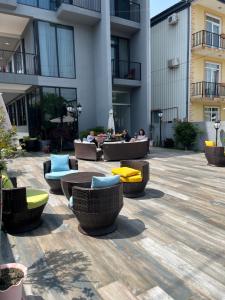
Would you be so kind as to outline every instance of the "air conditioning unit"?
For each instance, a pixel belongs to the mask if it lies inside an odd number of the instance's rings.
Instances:
[[[169,25],[173,25],[177,24],[178,20],[178,15],[179,14],[176,13],[172,14],[172,15],[168,17],[168,21]]]
[[[178,68],[180,64],[180,62],[179,58],[175,58],[168,60],[168,67],[171,69]]]

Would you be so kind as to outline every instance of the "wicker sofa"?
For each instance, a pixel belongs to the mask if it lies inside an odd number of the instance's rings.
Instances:
[[[3,204],[3,212],[2,217],[3,223],[3,227],[8,233],[12,234],[16,234],[21,233],[32,230],[39,226],[41,223],[41,216],[48,199],[48,195],[46,192],[37,190],[31,190],[33,194],[38,195],[40,201],[39,195],[43,196],[41,201],[34,203],[28,202],[28,198],[27,196],[28,190],[24,187],[17,187],[16,178],[12,178],[12,183],[13,181],[14,188],[8,189],[2,189]]]
[[[225,162],[224,147],[208,146],[206,146],[205,149],[205,156],[207,160],[209,165],[214,165],[219,167],[223,167],[225,166]]]
[[[147,161],[131,160],[124,160],[120,162],[120,166],[123,167],[128,167],[141,171],[142,177],[142,182],[132,183],[123,183],[123,192],[126,197],[131,198],[135,198],[143,196],[145,193],[145,188],[149,180],[149,164]]]
[[[147,141],[143,141],[127,143],[122,142],[122,143],[118,142],[114,143],[105,143],[103,144],[103,148],[104,160],[109,161],[115,161],[124,160],[137,159],[145,157],[148,153],[149,145],[149,141],[145,140]]]
[[[47,160],[49,161],[45,161],[43,164],[44,177],[50,188],[50,192],[56,194],[63,194],[63,192],[61,186],[61,178],[55,179],[48,179],[46,178],[46,174],[51,172],[51,160]],[[78,162],[76,159],[72,158],[69,159],[69,164],[70,170],[78,170]]]
[[[75,157],[78,159],[91,160],[96,161],[100,159],[101,159],[102,154],[102,150],[95,147],[97,146],[93,143],[88,143],[76,142],[75,140],[74,144],[75,150]]]
[[[116,228],[115,221],[119,213],[123,206],[123,186],[120,182],[119,184],[109,187],[95,189],[79,187],[77,186],[73,187],[72,192],[75,203],[72,209],[78,220],[80,224],[79,227],[79,231],[84,234],[92,236],[96,236],[103,235],[113,232]]]

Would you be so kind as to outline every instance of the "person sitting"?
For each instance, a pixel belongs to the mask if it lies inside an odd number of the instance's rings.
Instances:
[[[126,142],[130,142],[131,138],[129,134],[127,129],[124,129],[122,135],[122,136],[125,141]]]
[[[91,143],[95,143],[96,147],[98,147],[98,143],[95,138],[95,134],[94,131],[90,131],[89,135],[87,137],[87,142]]]
[[[147,137],[146,137],[144,129],[141,128],[139,131],[137,136],[136,139],[137,140],[141,141],[142,140],[146,140]]]

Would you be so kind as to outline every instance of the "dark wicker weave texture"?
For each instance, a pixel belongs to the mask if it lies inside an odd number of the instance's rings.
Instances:
[[[149,180],[149,164],[147,161],[125,160],[120,162],[120,166],[123,167],[129,167],[141,171],[143,179],[142,182],[134,183],[123,183],[123,191],[125,196],[129,198],[136,198],[144,195],[145,193],[145,187]]]
[[[26,187],[16,188],[11,189],[2,189],[3,195],[3,225],[5,230],[9,233],[14,234],[29,231],[39,226],[41,222],[41,216],[43,211],[46,204],[34,209],[27,209],[26,192]],[[15,183],[15,180],[12,182]]]
[[[103,146],[104,160],[109,161],[117,161],[127,159],[136,159],[145,157],[149,151],[148,149],[149,147],[149,141],[144,141],[140,142],[122,143],[104,143]]]
[[[100,159],[101,159],[102,155],[102,150],[98,149],[97,149],[95,144],[87,143],[76,142],[74,143],[75,151],[75,156],[77,159],[92,160],[96,161]]]
[[[63,194],[62,188],[61,187],[61,183],[60,179],[54,180],[46,179],[45,176],[46,173],[50,173],[51,171],[51,162],[49,159],[47,162],[46,160],[43,164],[44,177],[46,181],[50,187],[50,192],[56,194]],[[72,158],[70,158],[69,161],[69,165],[70,169],[74,170],[78,170],[78,162],[76,159]]]
[[[115,230],[115,221],[123,205],[123,188],[122,183],[114,186],[105,188],[95,189],[78,187],[78,186],[73,187],[73,196],[75,200],[75,204],[73,210],[80,224],[79,229],[82,233],[94,236],[107,234]]]
[[[205,156],[207,160],[209,165],[214,165],[219,167],[223,167],[225,166],[225,162],[224,147],[207,147],[206,145],[205,150]]]

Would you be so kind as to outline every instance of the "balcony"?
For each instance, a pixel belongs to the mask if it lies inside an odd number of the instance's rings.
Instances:
[[[126,8],[122,9],[123,8],[117,9],[115,4],[115,0],[111,0],[111,28],[114,30],[118,31],[118,30],[126,33],[131,35],[137,31],[140,30],[140,20],[141,22],[140,13],[140,4],[132,1],[129,1],[129,2]]]
[[[0,0],[0,9],[4,9],[15,10],[17,6],[17,4],[16,0]]]
[[[26,5],[43,9],[56,11],[57,10],[57,6],[59,2],[58,0],[48,0],[44,1],[36,0],[17,0],[17,3]]]
[[[133,87],[137,87],[141,85],[141,63],[134,62],[121,60],[112,60],[112,72],[113,84],[115,85],[128,86]]]
[[[73,23],[77,23],[89,25],[94,25],[101,20],[101,0],[60,0],[58,6],[57,17],[65,21],[69,21]]]
[[[195,53],[200,55],[203,56],[208,56],[216,58],[225,58],[225,37],[224,35],[220,35],[209,31],[203,30],[198,32],[197,32],[192,35],[192,49]]]
[[[24,84],[24,82],[27,84],[35,84],[37,76],[33,75],[39,75],[38,60],[38,56],[34,54],[15,51],[11,51],[5,50],[0,49],[0,82],[5,83],[11,84],[12,83]]]
[[[225,83],[218,83],[210,82],[203,81],[203,82],[192,83],[192,89],[191,93],[192,101],[200,101],[204,100],[208,101],[212,101],[224,100],[225,98]]]

